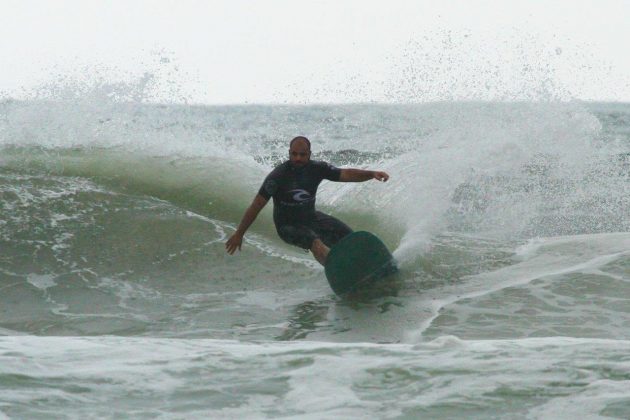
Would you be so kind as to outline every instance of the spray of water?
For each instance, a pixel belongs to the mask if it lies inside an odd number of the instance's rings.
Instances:
[[[229,210],[246,205],[262,176],[276,163],[286,158],[286,140],[300,133],[312,138],[318,157],[343,165],[385,169],[393,176],[387,184],[372,183],[323,186],[320,203],[344,214],[368,213],[380,220],[380,232],[390,227],[400,232],[395,255],[402,261],[412,260],[426,251],[435,235],[453,232],[520,240],[540,236],[628,230],[630,222],[627,166],[624,160],[628,145],[603,133],[600,121],[583,105],[572,102],[535,102],[505,103],[447,102],[394,106],[361,105],[296,107],[209,107],[178,105],[152,105],[144,103],[154,83],[149,74],[132,83],[110,83],[98,78],[91,84],[68,81],[41,88],[32,100],[21,102],[6,100],[0,103],[6,117],[0,121],[0,145],[5,149],[24,149],[23,159],[40,151],[47,159],[46,170],[66,172],[71,163],[54,158],[77,151],[90,159],[106,150],[105,159],[118,159],[119,164],[100,165],[96,175],[123,175],[134,178],[141,189],[155,181],[171,187],[144,189],[177,200],[185,189],[192,195],[209,194],[217,201],[233,199],[234,194],[215,192],[226,185],[240,193]],[[160,157],[157,173],[146,158]],[[93,166],[74,173],[90,177]]]

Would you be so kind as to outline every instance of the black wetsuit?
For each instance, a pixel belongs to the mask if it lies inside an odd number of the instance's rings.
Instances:
[[[302,167],[294,167],[289,160],[274,169],[265,179],[259,191],[260,195],[266,199],[273,197],[274,209],[273,215],[276,228],[279,235],[285,242],[307,249],[311,248],[313,240],[319,237],[329,248],[352,231],[347,225],[331,216],[315,210],[316,192],[318,187],[322,180],[339,181],[341,170],[325,162],[319,161],[309,161]]]

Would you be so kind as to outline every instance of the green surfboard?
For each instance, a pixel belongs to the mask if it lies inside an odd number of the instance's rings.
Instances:
[[[331,287],[336,294],[343,295],[349,292],[360,291],[369,286],[377,280],[397,271],[396,263],[388,249],[378,237],[366,231],[357,231],[346,236],[330,249],[325,266],[325,273]]]

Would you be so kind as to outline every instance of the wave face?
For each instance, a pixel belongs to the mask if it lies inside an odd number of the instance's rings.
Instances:
[[[67,102],[6,102],[2,104],[2,167],[19,172],[32,172],[81,177],[163,199],[198,213],[236,220],[233,210],[248,202],[266,173],[286,158],[287,140],[299,132],[313,138],[314,156],[342,166],[379,167],[392,172],[392,182],[385,189],[370,183],[355,185],[324,185],[319,204],[343,212],[370,214],[391,225],[411,243],[446,230],[519,238],[627,230],[627,207],[627,109],[602,105],[601,118],[581,104],[507,103],[442,103],[423,105],[296,107],[267,106],[225,107],[165,106],[72,101]]]
[[[149,416],[362,416],[489,417],[501,410],[509,417],[561,417],[578,406],[591,416],[630,417],[625,363],[629,337],[630,261],[630,105],[563,103],[442,103],[407,105],[279,106],[222,106],[155,105],[119,101],[116,95],[98,91],[65,99],[0,102],[0,416],[45,417],[65,411],[68,417],[109,416],[111,401],[120,401],[121,412]],[[288,140],[299,134],[312,139],[313,157],[339,166],[387,170],[389,183],[321,183],[317,207],[340,218],[356,230],[374,231],[393,251],[402,269],[388,293],[348,300],[334,297],[320,268],[310,255],[283,243],[275,233],[269,204],[249,231],[240,254],[227,256],[223,247],[269,170],[287,158]]]

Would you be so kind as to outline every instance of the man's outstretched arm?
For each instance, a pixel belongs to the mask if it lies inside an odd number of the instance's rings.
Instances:
[[[258,193],[246,211],[235,233],[230,237],[226,243],[226,249],[229,254],[233,254],[238,247],[240,251],[244,234],[254,221],[259,213],[269,200]]]
[[[380,181],[385,182],[389,179],[389,175],[385,172],[379,171],[374,171],[358,169],[351,169],[347,168],[345,169],[341,169],[341,172],[339,181],[344,182],[361,182],[366,181],[371,179],[375,179]]]

